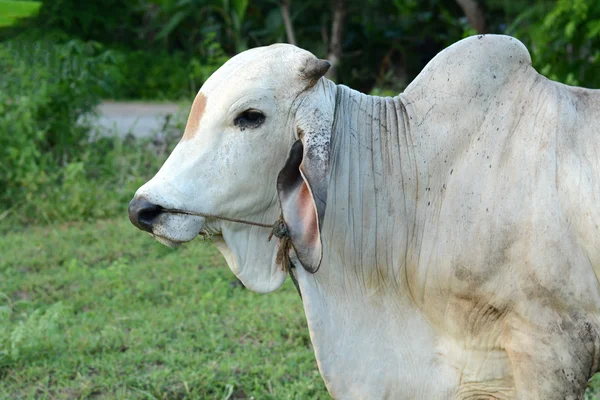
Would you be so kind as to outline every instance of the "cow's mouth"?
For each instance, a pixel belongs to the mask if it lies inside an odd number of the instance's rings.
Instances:
[[[187,242],[179,241],[175,241],[159,235],[151,234],[152,237],[160,243],[167,246],[171,248],[176,248]]]
[[[211,223],[222,220],[235,223],[273,229],[273,225],[241,219],[177,208],[169,208],[154,204],[141,197],[132,199],[129,206],[129,215],[131,222],[140,229],[149,233],[159,242],[169,247],[174,248],[191,241],[199,236],[204,240],[211,239],[215,236],[221,237],[221,231],[215,225],[211,226]]]
[[[165,236],[151,233],[151,236],[160,243],[165,245],[171,248],[176,248],[186,243],[189,243],[197,237],[201,237],[202,241],[209,241],[216,237],[220,237],[222,235],[219,233],[217,233],[202,229],[197,236],[190,240],[181,241],[179,240],[174,240],[170,238]]]
[[[184,244],[192,241],[198,237],[204,241],[221,236],[221,232],[213,229],[207,225],[207,220],[202,221],[201,229],[196,230],[184,239],[180,237],[173,237],[178,235],[172,235],[164,224],[156,226],[157,229],[153,229],[151,236],[159,242],[171,248],[176,248]],[[169,226],[168,220],[169,220],[168,216],[183,217],[187,215],[194,215],[187,212],[181,212],[174,213],[168,212],[163,212],[163,216],[167,216],[164,221]]]
[[[163,209],[145,230],[154,238],[159,242],[169,247],[174,248],[178,247],[183,244],[191,241],[197,237],[201,231],[205,231],[205,219],[201,217],[190,215],[183,213],[173,213]]]

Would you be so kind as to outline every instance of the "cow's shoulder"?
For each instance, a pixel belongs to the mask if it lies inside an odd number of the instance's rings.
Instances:
[[[405,95],[419,97],[436,92],[459,96],[465,98],[480,97],[494,93],[502,87],[515,82],[520,74],[531,67],[531,57],[526,47],[517,39],[509,36],[499,35],[477,35],[462,40],[450,46],[442,51],[431,60],[405,91]]]

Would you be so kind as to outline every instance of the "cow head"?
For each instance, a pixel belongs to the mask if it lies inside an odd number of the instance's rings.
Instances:
[[[279,288],[287,275],[276,263],[277,242],[267,242],[268,229],[170,211],[196,212],[266,223],[274,222],[282,211],[297,255],[304,267],[313,272],[318,268],[321,258],[320,228],[325,208],[329,146],[335,103],[335,86],[323,77],[329,66],[328,62],[318,59],[310,53],[290,45],[275,45],[246,51],[232,58],[208,79],[195,98],[182,139],[157,174],[137,191],[129,206],[129,217],[137,227],[150,233],[160,242],[172,247],[193,240],[199,233],[210,234],[232,270],[245,285],[255,291],[268,292]]]

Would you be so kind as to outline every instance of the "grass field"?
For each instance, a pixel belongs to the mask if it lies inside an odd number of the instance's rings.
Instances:
[[[300,301],[290,281],[278,292],[267,295],[255,294],[240,286],[214,247],[198,240],[184,248],[173,250],[161,245],[135,229],[126,219],[26,228],[0,235],[0,399],[242,399],[301,399],[328,398],[314,359]]]
[[[89,223],[77,223],[13,230],[0,237],[0,399],[329,399],[317,370],[300,301],[289,280],[278,292],[267,295],[253,293],[239,285],[214,247],[198,240],[179,250],[168,249],[134,228],[126,218]],[[596,375],[585,399],[596,399],[600,382]]]

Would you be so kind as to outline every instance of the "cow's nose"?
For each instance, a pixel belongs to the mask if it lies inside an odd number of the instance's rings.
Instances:
[[[130,221],[137,227],[142,230],[152,233],[152,225],[158,216],[162,213],[163,207],[157,205],[150,202],[143,198],[135,198],[129,203],[128,212]]]

